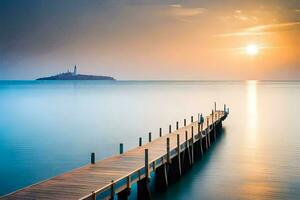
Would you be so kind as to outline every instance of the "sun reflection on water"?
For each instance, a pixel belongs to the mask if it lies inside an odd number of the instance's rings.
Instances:
[[[249,138],[251,142],[255,142],[256,138],[257,130],[257,117],[258,119],[257,112],[257,81],[253,80],[249,81],[247,81],[247,123],[246,129],[247,131],[247,135],[251,138]]]

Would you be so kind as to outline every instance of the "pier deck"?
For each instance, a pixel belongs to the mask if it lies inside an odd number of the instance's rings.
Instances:
[[[191,148],[198,140],[207,140],[209,135],[217,124],[221,124],[228,114],[223,111],[216,111],[206,117],[203,125],[199,125],[197,121],[189,124],[183,127],[172,127],[174,130],[159,137],[143,145],[127,151],[119,155],[117,155],[101,160],[96,161],[95,164],[89,164],[45,181],[29,186],[2,197],[1,200],[18,199],[26,200],[39,199],[96,199],[96,197],[102,199],[110,199],[116,194],[130,188],[132,184],[146,177],[149,177],[150,173],[169,161],[176,156],[188,148]],[[147,161],[145,161],[146,153],[145,149],[148,149]],[[167,138],[169,138],[169,147],[167,147]],[[186,139],[186,131],[188,136]],[[180,147],[178,150],[178,143]]]

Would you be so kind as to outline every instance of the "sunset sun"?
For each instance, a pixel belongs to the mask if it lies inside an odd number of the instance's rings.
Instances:
[[[245,47],[245,50],[246,54],[251,55],[249,56],[254,56],[258,54],[259,52],[259,48],[256,46],[258,45],[252,44],[248,45]]]

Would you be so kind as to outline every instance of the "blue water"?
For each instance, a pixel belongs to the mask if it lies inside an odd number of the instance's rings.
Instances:
[[[124,81],[111,82],[91,81],[56,81],[52,82],[24,81],[0,81],[0,196],[20,188],[51,177],[88,163],[90,158],[90,153],[95,151],[97,160],[118,153],[119,142],[125,143],[125,150],[134,147],[138,144],[138,137],[142,136],[146,140],[148,131],[153,132],[153,137],[157,137],[159,128],[167,129],[169,123],[175,124],[177,120],[181,122],[192,115],[196,116],[198,112],[209,113],[213,107],[214,100],[221,109],[224,103],[229,105],[231,113],[223,125],[225,133],[213,146],[201,162],[195,164],[190,172],[183,177],[178,183],[170,186],[167,192],[160,194],[155,199],[234,199],[299,199],[300,193],[300,125],[299,120],[300,104],[300,82],[280,82],[236,81],[216,82],[212,81],[194,82],[154,82]]]

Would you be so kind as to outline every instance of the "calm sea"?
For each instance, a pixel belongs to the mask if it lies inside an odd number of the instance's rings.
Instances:
[[[213,101],[217,102],[219,109],[226,103],[230,108],[230,115],[223,124],[224,133],[200,162],[196,163],[190,172],[183,177],[178,183],[170,186],[168,191],[154,198],[159,199],[263,199],[300,199],[300,193],[300,82],[282,82],[236,81],[216,82],[212,81],[192,82],[155,82],[121,81],[116,82],[82,81],[77,82],[67,81],[42,82],[34,81],[0,81],[0,196],[20,188],[62,173],[88,163],[90,159],[90,153],[95,151],[97,160],[118,153],[119,143],[124,142],[125,150],[137,146],[138,142],[138,137],[142,136],[146,140],[148,131],[153,132],[153,137],[157,137],[159,128],[166,130],[169,124],[178,121],[182,123],[184,119],[201,112],[207,115],[213,107]]]

